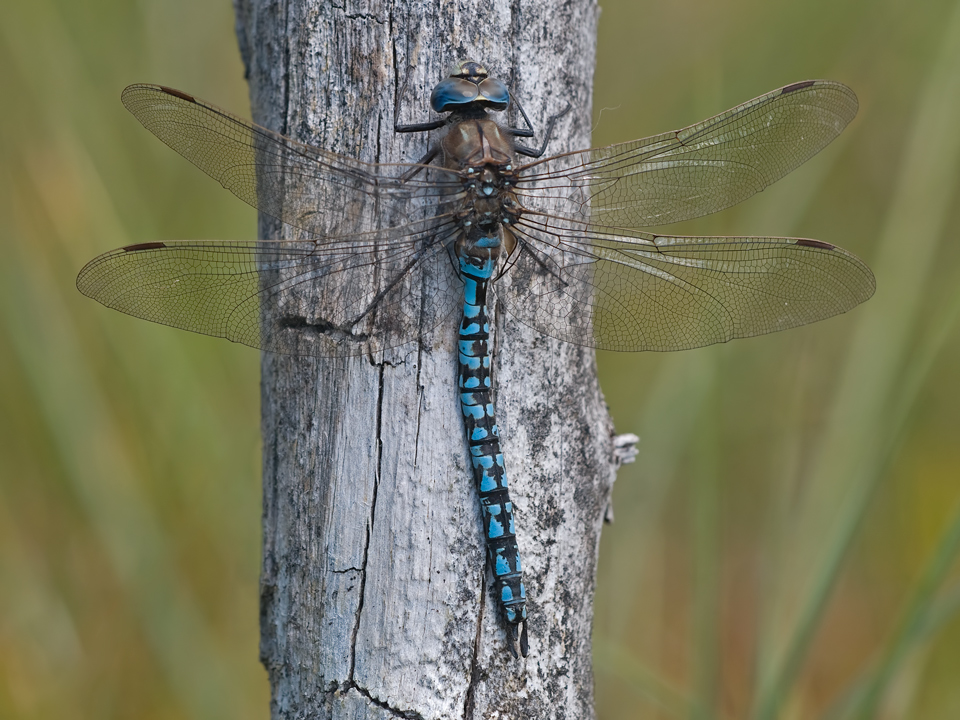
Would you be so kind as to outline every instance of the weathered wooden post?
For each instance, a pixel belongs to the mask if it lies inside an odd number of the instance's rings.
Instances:
[[[597,381],[594,351],[540,335],[495,308],[498,416],[517,518],[530,610],[530,656],[513,658],[488,585],[479,509],[469,464],[456,387],[456,315],[424,339],[371,357],[317,360],[265,354],[262,363],[262,420],[264,448],[264,549],[261,594],[262,659],[271,676],[273,717],[592,718],[594,713],[590,639],[596,563],[601,526],[614,474],[612,429]],[[239,41],[248,72],[254,121],[294,138],[371,162],[415,162],[428,148],[428,136],[393,134],[394,108],[406,80],[400,120],[416,123],[433,117],[426,98],[453,61],[477,59],[510,86],[541,133],[546,118],[571,104],[547,153],[589,147],[597,7],[593,0],[565,2],[370,2],[334,4],[310,0],[235,0]],[[259,226],[263,237],[288,237],[289,229],[264,216]]]

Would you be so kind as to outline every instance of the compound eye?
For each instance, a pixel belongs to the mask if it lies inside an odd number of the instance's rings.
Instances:
[[[486,99],[490,107],[495,110],[502,110],[506,108],[509,103],[509,93],[505,84],[500,81],[495,79],[488,78],[479,83],[479,94]]]
[[[472,82],[458,77],[450,77],[438,84],[434,89],[431,96],[431,106],[437,112],[445,112],[450,111],[456,107],[474,101],[479,95],[478,86]]]

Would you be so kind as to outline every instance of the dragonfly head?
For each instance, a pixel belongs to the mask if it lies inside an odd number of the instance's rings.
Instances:
[[[449,76],[438,84],[434,89],[431,96],[431,106],[437,112],[450,112],[466,109],[470,106],[477,108],[485,108],[497,111],[504,110],[509,103],[509,93],[505,84],[498,80],[490,77],[485,67],[473,60],[464,60],[456,63],[449,71]]]
[[[471,60],[464,60],[454,63],[448,71],[448,77],[465,79],[478,84],[489,76],[487,69],[481,64]]]

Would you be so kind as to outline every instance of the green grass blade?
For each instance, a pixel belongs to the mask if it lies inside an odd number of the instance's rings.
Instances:
[[[681,718],[689,717],[692,707],[692,701],[683,692],[659,676],[640,661],[623,649],[622,645],[595,638],[594,645],[594,665],[596,671],[619,679],[625,683],[646,701],[660,708],[670,717]]]
[[[903,168],[886,221],[875,266],[879,289],[855,334],[821,449],[809,475],[810,486],[803,512],[813,537],[827,536],[826,544],[800,549],[790,568],[816,567],[811,576],[803,575],[800,608],[793,630],[767,685],[759,689],[754,715],[757,720],[772,720],[778,715],[797,680],[848,551],[874,491],[885,473],[906,408],[896,406],[896,396],[922,307],[921,303],[951,209],[960,165],[960,137],[955,131],[960,119],[960,9],[958,5],[942,37],[939,58],[926,79],[903,158]],[[837,487],[849,488],[838,512],[822,501]]]

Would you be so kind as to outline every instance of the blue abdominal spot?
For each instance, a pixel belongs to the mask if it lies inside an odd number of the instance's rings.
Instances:
[[[478,421],[482,420],[484,416],[483,408],[479,406],[467,405],[462,405],[462,411],[465,417],[468,417]]]
[[[502,524],[495,516],[493,512],[488,512],[487,515],[489,519],[488,526],[488,538],[497,538],[504,535],[504,528]]]
[[[491,492],[497,489],[497,483],[495,478],[486,474],[483,474],[480,485],[480,492],[482,493]]]
[[[478,350],[477,346],[480,341],[474,340],[459,340],[458,342],[460,357],[468,357],[479,358]]]
[[[464,300],[465,306],[478,306],[476,295],[477,285],[477,281],[465,275],[464,280]]]
[[[471,447],[470,450],[475,466],[482,467],[489,470],[493,467],[493,460],[487,455],[483,453],[484,447]]]
[[[459,359],[460,363],[469,370],[478,370],[481,366],[481,358],[468,355],[464,355],[461,348]],[[489,363],[484,366],[489,368]]]

